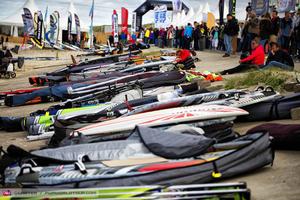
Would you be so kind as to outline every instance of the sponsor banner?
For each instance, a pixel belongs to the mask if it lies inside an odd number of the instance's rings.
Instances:
[[[68,40],[70,43],[72,40],[72,33],[71,35],[72,27],[72,14],[69,12],[68,20],[67,25]]]
[[[116,10],[113,11],[112,20],[112,34],[114,39],[114,43],[117,43],[119,40],[119,35],[118,31],[119,33],[118,20],[118,15],[116,11]]]
[[[269,0],[252,0],[251,2],[252,8],[256,13],[257,16],[261,16],[267,13],[269,8]]]
[[[229,0],[229,14],[231,14],[233,16],[237,15],[236,14],[236,0]]]
[[[131,30],[131,34],[134,34],[136,31],[136,19],[137,15],[134,11],[132,14],[132,19]]]
[[[182,8],[182,0],[172,0],[173,8],[173,12],[181,12]]]
[[[24,26],[24,32],[27,33],[28,36],[34,36],[34,24],[32,15],[29,9],[27,8],[22,9],[24,10],[24,15],[22,15]]]
[[[220,20],[220,24],[221,26],[224,22],[224,8],[225,0],[219,0],[219,14],[220,18],[219,16]]]
[[[76,29],[76,34],[77,38],[76,39],[77,43],[80,43],[81,37],[80,26],[80,22],[79,18],[77,14],[74,14]]]
[[[156,6],[154,9],[154,20],[155,28],[163,28],[167,27],[170,23],[170,19],[167,16],[167,6],[165,5],[161,5],[163,6]]]
[[[126,34],[127,36],[128,34],[128,10],[126,8],[122,7],[121,10],[121,18],[122,28],[122,32]]]
[[[280,13],[286,12],[288,11],[295,10],[296,4],[296,0],[277,0],[277,11]]]
[[[42,39],[43,25],[43,16],[41,12],[41,11],[36,12],[38,13],[37,18],[38,19],[37,22],[37,28],[36,37],[39,42],[42,43]]]

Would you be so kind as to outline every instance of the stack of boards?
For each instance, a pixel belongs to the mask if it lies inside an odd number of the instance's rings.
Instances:
[[[46,199],[50,200],[55,199],[107,199],[105,200],[116,199],[138,200],[149,199],[167,199],[171,200],[188,199],[208,199],[212,200],[223,199],[246,200],[250,200],[251,196],[250,190],[247,187],[246,183],[242,182],[238,182],[236,183],[221,183],[209,184],[187,185],[165,186],[154,185],[146,186],[117,187],[99,188],[78,189],[49,191],[37,192],[36,190],[24,189],[20,192],[15,190],[15,192],[19,194],[13,195],[14,191],[8,191],[3,190],[1,194],[6,194],[7,196],[0,197],[0,199],[10,200],[17,199],[33,199],[37,200],[42,199]]]

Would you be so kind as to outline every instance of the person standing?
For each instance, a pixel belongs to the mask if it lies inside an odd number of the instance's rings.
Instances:
[[[179,31],[178,26],[176,26],[174,32],[174,47],[177,48],[178,48],[179,42]]]
[[[284,50],[289,51],[290,41],[291,36],[292,32],[292,20],[289,12],[285,12],[285,17],[281,19],[280,24],[280,30],[279,35],[280,35],[279,39],[281,46]]]
[[[147,44],[149,44],[150,33],[151,33],[149,29],[146,29],[144,38],[144,42]]]
[[[155,46],[158,46],[159,34],[159,30],[158,29],[154,29],[154,42]]]
[[[168,30],[167,33],[167,47],[172,48],[173,48],[173,33],[174,29],[173,31],[173,26],[171,25]]]
[[[193,23],[195,24],[194,34],[193,32],[194,44],[194,50],[196,51],[200,50],[199,44],[200,40],[199,42],[201,36],[200,27],[201,26],[197,23]]]
[[[251,42],[255,37],[259,36],[259,19],[257,18],[255,13],[251,13],[249,17],[249,19],[246,23],[243,30],[243,34],[241,35],[245,36],[243,38],[242,52],[247,52],[251,51]]]
[[[237,40],[239,32],[240,30],[239,31],[239,26],[236,27],[238,28],[236,28],[233,36],[232,37],[232,54],[235,55],[237,51],[238,45],[238,38]],[[238,24],[238,22],[235,23]]]
[[[297,48],[297,53],[296,51],[297,59],[299,59],[295,61],[297,62],[298,60],[299,63],[300,57],[300,8],[298,8],[297,15],[297,21],[294,29],[294,33],[296,38]]]
[[[265,48],[263,49],[266,49],[266,45],[270,38],[270,36],[272,33],[272,26],[271,17],[269,13],[268,13],[264,15],[260,21],[259,25],[260,31],[260,36],[261,40],[260,44]]]
[[[183,45],[184,47],[182,48],[190,50],[191,42],[192,40],[193,28],[190,23],[188,23],[184,30],[184,45]]]
[[[290,54],[294,57],[296,57],[297,49],[297,44],[296,40],[297,40],[295,32],[295,29],[297,24],[298,18],[296,14],[296,11],[295,10],[291,10],[290,13],[292,21],[292,29],[290,45]]]
[[[179,39],[179,48],[182,49],[183,48],[184,40],[184,28],[182,25],[181,28],[180,27],[178,35]]]
[[[224,31],[224,40],[226,53],[222,56],[225,57],[229,57],[231,53],[232,49],[232,37],[236,35],[237,35],[239,27],[238,28],[237,20],[230,14],[228,14],[227,17],[227,23],[225,24]]]
[[[217,50],[218,45],[219,31],[217,26],[216,25],[213,29],[212,27],[211,35],[212,45],[211,43],[212,49]]]

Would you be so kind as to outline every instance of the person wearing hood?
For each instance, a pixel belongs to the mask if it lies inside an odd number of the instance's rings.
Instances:
[[[265,58],[264,50],[262,46],[261,44],[260,46],[260,39],[257,37],[255,37],[251,42],[251,47],[252,51],[250,55],[240,60],[240,65],[234,68],[222,71],[222,72],[219,73],[222,75],[231,74],[245,71],[251,69],[257,69],[264,66],[264,62]]]

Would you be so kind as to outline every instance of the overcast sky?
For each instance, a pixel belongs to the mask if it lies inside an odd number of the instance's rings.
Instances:
[[[128,9],[130,14],[135,9],[146,0],[95,0],[95,7],[94,24],[97,25],[107,24],[111,24],[111,18],[112,10],[115,9],[120,12],[121,7],[124,7]],[[62,13],[67,11],[69,6],[70,0],[35,0],[38,7],[44,15],[47,5],[49,6],[49,12],[56,10]],[[2,19],[13,14],[17,10],[21,8],[26,1],[27,0],[0,0],[0,19]],[[73,0],[74,3],[81,21],[83,21],[87,24],[89,24],[89,11],[91,6],[92,0]],[[209,2],[210,8],[213,13],[218,17],[218,0],[184,0],[188,5],[194,8],[195,12],[196,12],[200,5]],[[237,0],[237,16],[240,20],[245,18],[245,7],[247,4],[248,0]],[[153,12],[148,12],[144,17],[144,23],[153,23]],[[131,17],[129,17],[129,24],[131,20]],[[228,0],[225,1],[228,3]]]

